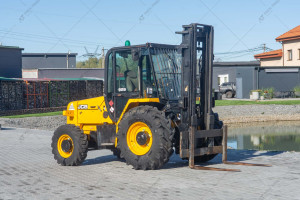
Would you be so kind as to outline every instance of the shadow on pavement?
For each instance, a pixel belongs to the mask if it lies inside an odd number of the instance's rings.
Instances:
[[[0,131],[3,130],[16,130],[16,128],[6,128],[2,127],[0,130]]]
[[[270,151],[262,152],[254,150],[228,150],[228,161],[241,162],[249,163],[253,163],[256,161],[252,161],[253,158],[257,158],[265,156],[274,156],[282,153],[284,152],[274,151]],[[84,161],[83,166],[88,165],[93,165],[107,163],[115,161],[119,161],[124,163],[125,165],[126,163],[124,159],[120,159],[115,156],[111,155],[105,155],[107,156],[103,156],[92,159],[88,159]],[[161,169],[166,169],[179,168],[188,167],[188,160],[184,160],[174,153],[173,154],[170,158],[169,162],[164,165]],[[214,159],[205,163],[196,163],[204,166],[218,164],[222,164],[222,154],[218,154]],[[263,159],[259,162],[265,164],[269,164],[268,161],[264,162]]]
[[[230,149],[228,150],[227,161],[232,162],[237,162],[257,164],[272,164],[267,162],[269,162],[269,160],[263,160],[264,158],[262,157],[268,157],[275,156],[284,152],[280,151],[267,151],[247,150],[236,150]],[[205,163],[198,163],[203,166],[204,166],[216,164],[222,164],[222,154],[219,154],[213,159],[212,160]],[[261,156],[261,158],[258,163],[258,160],[254,160],[252,159],[259,158],[260,158]]]
[[[265,156],[274,156],[283,153],[282,151],[266,151],[248,150],[235,150],[232,149],[228,150],[228,161],[233,161],[237,162],[242,161],[249,161],[250,159],[257,158]]]
[[[87,159],[83,162],[82,166],[89,165],[93,165],[107,163],[115,161],[119,161],[124,162],[126,161],[124,159],[120,159],[115,156],[111,155],[107,155],[105,156],[97,157],[93,159]]]
[[[237,162],[252,163],[256,163],[255,159],[254,162],[252,159],[261,157],[270,156],[274,156],[283,153],[282,151],[267,151],[247,150],[233,150],[229,149],[228,152],[227,160],[230,161]],[[183,167],[188,167],[189,163],[188,164],[188,160],[183,160],[178,156],[180,155],[173,154],[169,162],[161,169],[167,169]],[[198,164],[202,166],[212,165],[217,164],[222,164],[222,154],[218,154],[215,158],[207,162],[203,163],[195,163],[196,165]],[[268,160],[264,161],[263,158],[256,164],[271,164],[267,162],[269,161]]]

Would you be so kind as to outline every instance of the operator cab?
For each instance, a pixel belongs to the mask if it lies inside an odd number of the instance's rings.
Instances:
[[[105,76],[105,86],[106,104],[109,108],[108,112],[111,118],[115,121],[117,121],[123,111],[128,99],[143,98],[160,98],[160,100],[178,100],[181,93],[181,55],[177,53],[177,45],[168,45],[148,43],[144,45],[129,46],[113,48],[107,52],[105,62],[106,69]]]

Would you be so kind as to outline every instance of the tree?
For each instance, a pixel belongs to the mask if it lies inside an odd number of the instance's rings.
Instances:
[[[102,57],[98,59],[99,58],[93,57],[89,57],[87,60],[83,61],[78,61],[76,64],[76,68],[104,68],[104,66],[102,66],[103,57],[102,59]]]

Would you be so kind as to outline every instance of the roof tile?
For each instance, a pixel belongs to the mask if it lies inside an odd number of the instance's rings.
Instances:
[[[258,59],[269,58],[282,57],[282,49],[279,49],[277,50],[266,52],[259,54],[254,55],[255,58]]]
[[[276,40],[277,42],[284,41],[299,39],[300,39],[300,25],[296,27],[283,34],[276,38]]]

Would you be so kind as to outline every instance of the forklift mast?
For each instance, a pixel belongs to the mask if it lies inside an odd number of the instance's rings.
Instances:
[[[181,128],[186,129],[192,127],[196,128],[200,127],[200,130],[209,130],[214,128],[214,115],[212,112],[212,107],[213,103],[212,98],[212,76],[213,54],[213,37],[214,31],[212,26],[194,23],[189,25],[183,25],[183,31],[175,33],[182,34],[182,42],[179,48],[182,54],[182,75],[181,102],[180,100],[181,108],[182,123],[186,126]]]
[[[189,158],[189,164],[190,168],[195,168],[194,162],[195,156],[212,156],[223,152],[222,145],[223,140],[222,139],[224,131],[223,127],[214,127],[217,120],[212,110],[213,105],[212,90],[212,76],[213,54],[213,27],[208,25],[198,24],[194,23],[189,25],[183,25],[183,31],[175,33],[182,34],[182,42],[179,48],[182,54],[182,87],[181,100],[179,104],[181,108],[181,123],[179,128],[180,134],[180,158]]]

